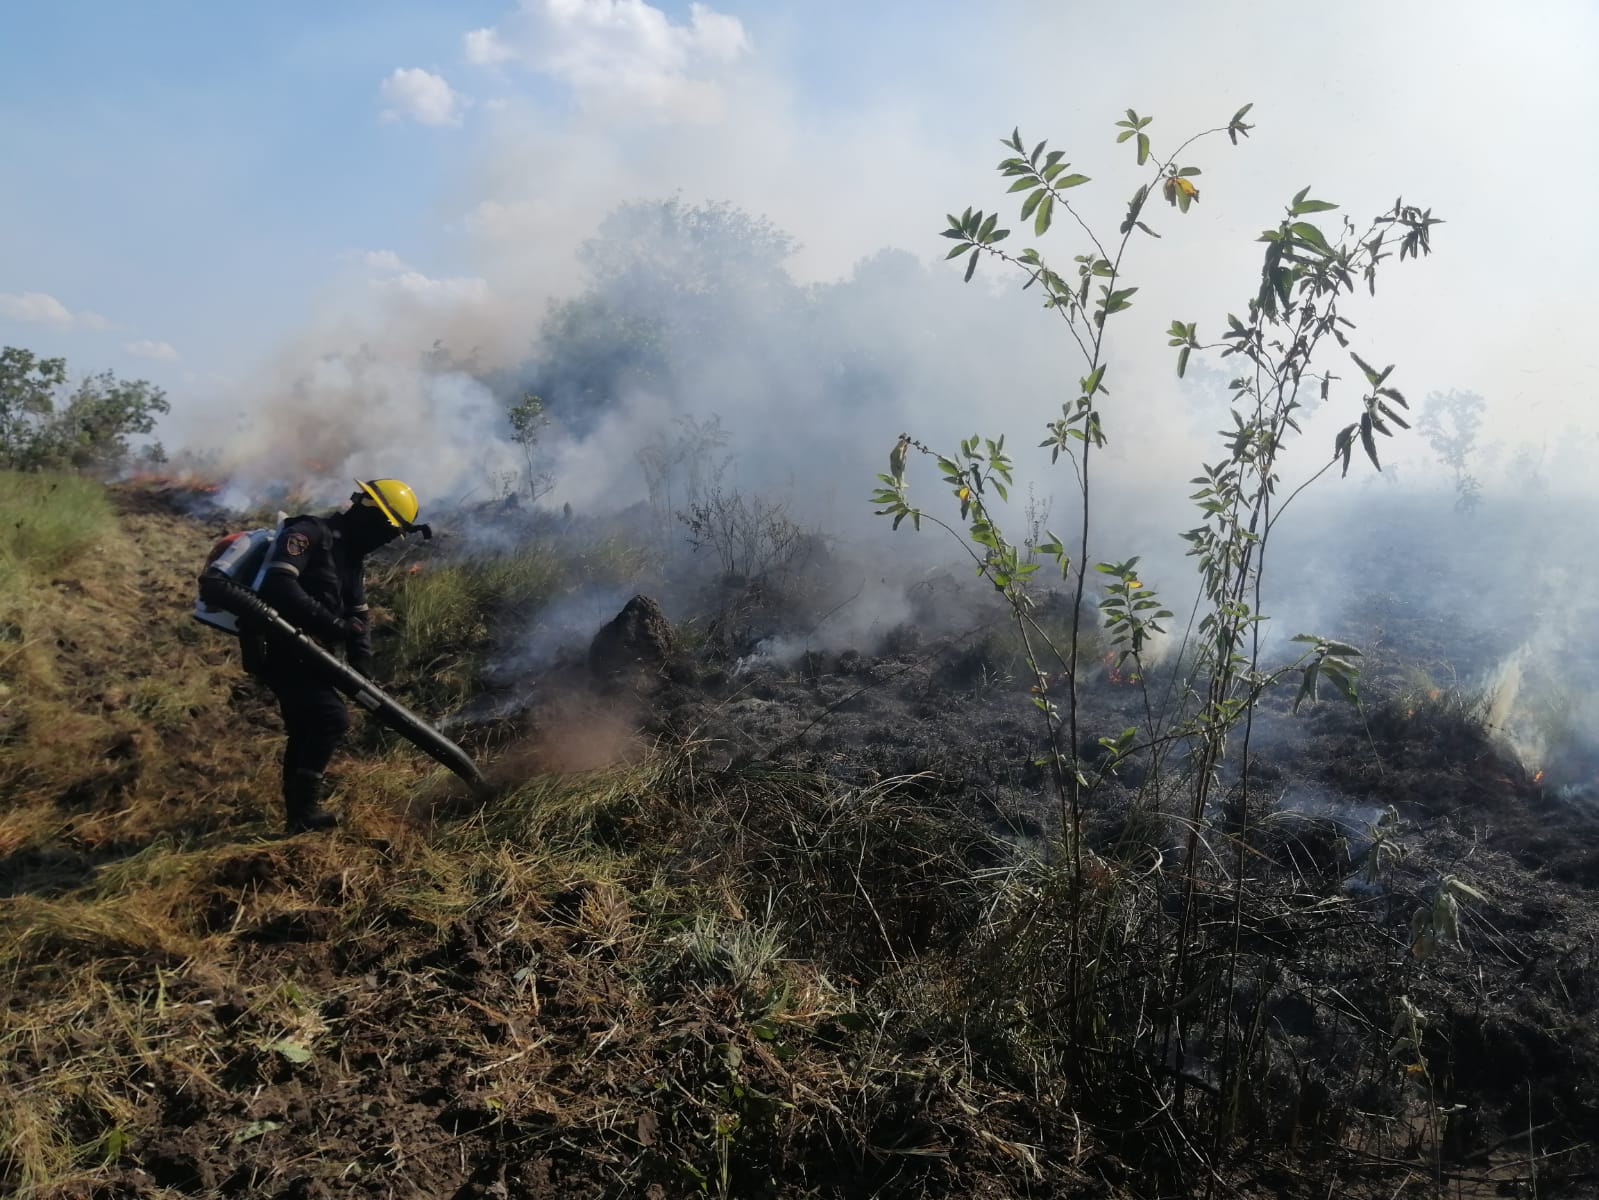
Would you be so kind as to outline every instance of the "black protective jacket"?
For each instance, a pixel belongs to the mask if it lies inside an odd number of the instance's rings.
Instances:
[[[288,621],[333,648],[343,646],[351,666],[363,674],[369,674],[372,655],[364,580],[364,555],[352,547],[337,519],[303,515],[287,519],[268,558],[259,595]]]

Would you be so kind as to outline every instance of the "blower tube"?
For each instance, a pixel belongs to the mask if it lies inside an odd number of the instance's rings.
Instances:
[[[465,751],[421,718],[291,624],[252,591],[225,575],[208,572],[200,578],[200,594],[206,603],[252,621],[274,645],[299,652],[324,681],[368,710],[375,718],[462,779],[479,798],[487,798],[493,791]]]

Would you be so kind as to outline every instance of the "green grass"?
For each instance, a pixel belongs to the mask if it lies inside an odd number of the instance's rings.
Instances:
[[[43,614],[40,588],[51,576],[67,567],[112,533],[116,523],[102,484],[72,475],[0,471],[0,703],[8,697],[7,679],[26,675],[27,660],[42,658],[42,651],[29,648],[40,642]]]
[[[72,475],[20,473],[0,470],[0,569],[0,576],[20,582],[61,569],[89,549],[113,530],[113,515],[102,484]]]
[[[536,545],[520,553],[463,559],[405,578],[395,597],[394,608],[401,635],[397,653],[403,664],[415,665],[440,653],[472,646],[487,637],[487,622],[492,615],[542,605],[564,583],[566,572],[553,553]]]

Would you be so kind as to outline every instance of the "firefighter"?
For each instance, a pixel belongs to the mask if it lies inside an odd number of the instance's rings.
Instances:
[[[364,579],[365,556],[416,528],[419,504],[411,487],[395,478],[360,481],[347,509],[329,517],[302,515],[287,519],[268,557],[258,594],[291,623],[331,650],[343,650],[350,666],[365,676],[370,673],[372,653]],[[282,788],[288,834],[333,828],[339,820],[325,808],[325,771],[351,721],[343,696],[314,672],[303,654],[270,646],[258,674],[276,695],[287,735],[282,762]]]

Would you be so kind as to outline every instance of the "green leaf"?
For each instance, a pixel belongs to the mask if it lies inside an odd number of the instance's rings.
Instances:
[[[1398,425],[1403,429],[1410,429],[1410,424],[1395,413],[1393,409],[1386,403],[1378,402],[1378,409],[1391,421]]]
[[[302,1065],[309,1062],[312,1057],[312,1051],[301,1043],[287,1039],[281,1039],[267,1044],[264,1049],[278,1054],[286,1060],[297,1065]]]
[[[980,249],[974,248],[971,253],[964,275],[964,282],[969,282],[973,277],[980,253]]]
[[[1290,208],[1291,215],[1297,216],[1312,213],[1336,210],[1340,206],[1335,203],[1311,199],[1309,200],[1297,200]]]
[[[1227,132],[1231,143],[1236,146],[1238,133],[1247,137],[1249,130],[1254,127],[1244,123],[1242,119],[1252,107],[1252,102],[1242,107],[1233,117],[1228,124]]]
[[[1457,877],[1452,875],[1445,877],[1443,882],[1446,890],[1459,893],[1481,902],[1488,902],[1488,897],[1480,891],[1466,884]]]
[[[1373,432],[1372,420],[1369,414],[1362,417],[1360,425],[1360,436],[1363,448],[1374,466],[1381,472],[1381,465],[1377,454]]]
[[[1325,673],[1336,689],[1346,700],[1353,704],[1358,704],[1359,700],[1354,680],[1343,672],[1328,669]]]
[[[235,1144],[253,1140],[282,1126],[282,1121],[265,1119],[252,1122],[235,1131],[229,1140]]]
[[[1184,376],[1190,353],[1190,347],[1184,345],[1180,351],[1178,359],[1177,372],[1180,379]]]
[[[1035,235],[1042,236],[1050,227],[1054,203],[1054,198],[1046,193],[1038,207],[1034,223]]]
[[[1112,291],[1105,287],[1101,287],[1104,298],[1102,306],[1107,313],[1118,312],[1130,307],[1130,297],[1138,291],[1136,287]]]
[[[1090,181],[1090,177],[1081,174],[1073,173],[1056,180],[1055,187],[1062,190],[1080,186]]]
[[[1139,165],[1143,165],[1147,162],[1150,152],[1150,141],[1149,136],[1141,132],[1137,136],[1137,161]]]
[[[1349,351],[1350,356],[1361,369],[1365,375],[1368,382],[1374,386],[1378,384],[1385,373],[1380,373],[1353,351]]]
[[[1335,440],[1335,457],[1342,457],[1342,476],[1346,477],[1351,464],[1354,435],[1357,426],[1352,424],[1340,431]]]
[[[119,1126],[114,1126],[101,1137],[99,1145],[102,1161],[107,1164],[113,1164],[118,1161],[131,1143],[131,1137]]]
[[[1038,206],[1048,195],[1047,189],[1039,186],[1023,203],[1020,214],[1022,220],[1027,220]]]
[[[1319,673],[1319,662],[1313,662],[1304,669],[1301,687],[1293,703],[1293,711],[1297,712],[1302,702],[1308,698],[1314,702],[1317,697],[1317,680]]]
[[[1331,255],[1332,250],[1321,231],[1315,226],[1306,222],[1297,222],[1289,226],[1291,231],[1294,235],[1323,253]]]

